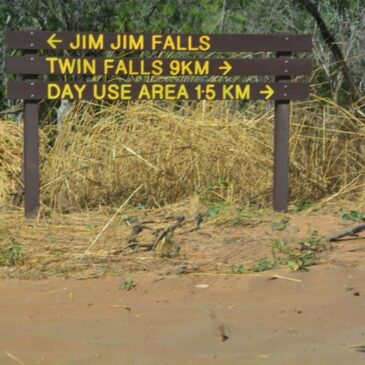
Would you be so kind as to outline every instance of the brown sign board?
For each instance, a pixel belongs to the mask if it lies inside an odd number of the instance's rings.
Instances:
[[[75,74],[78,75],[102,75],[125,76],[205,76],[213,75],[230,76],[255,75],[289,75],[294,76],[311,74],[311,61],[308,59],[297,59],[288,57],[277,59],[265,59],[261,58],[257,59],[209,59],[143,58],[104,58],[100,57],[94,58],[57,57],[51,56],[47,57],[43,57],[35,55],[28,55],[24,56],[5,56],[5,72],[9,73],[25,75],[40,75],[44,74],[65,75]]]
[[[21,81],[8,81],[7,86],[7,97],[10,99],[18,99],[37,100],[48,99],[53,100],[64,99],[103,100],[305,100],[309,95],[309,83],[249,83],[197,82],[152,82],[148,83],[144,82],[67,82]]]
[[[244,34],[152,34],[130,33],[53,32],[29,29],[22,31],[9,30],[5,32],[5,48],[22,50],[22,56],[7,56],[5,62],[5,72],[23,76],[23,81],[13,80],[7,82],[7,98],[24,100],[24,164],[25,216],[30,217],[35,215],[39,206],[39,137],[38,133],[39,119],[39,101],[44,99],[55,100],[63,99],[112,100],[254,100],[275,101],[274,136],[273,205],[275,211],[287,211],[289,195],[289,149],[290,101],[307,99],[311,90],[308,82],[291,82],[291,77],[309,75],[311,70],[311,62],[307,59],[291,57],[294,52],[310,52],[312,48],[312,39],[310,35],[298,35],[290,33],[283,33],[268,35]],[[71,82],[54,80],[40,81],[36,75],[52,75],[52,79],[57,79],[57,75],[77,75],[76,81],[84,78],[80,75],[106,75],[129,80],[124,82],[112,80],[104,82],[85,81]],[[275,52],[275,58],[238,58],[239,56],[228,58],[211,58],[203,57],[203,52],[213,54],[217,52]],[[231,76],[235,77],[244,76],[275,76],[275,82],[236,82],[212,82],[212,78],[207,76],[220,76],[220,80]],[[138,55],[143,51],[167,51],[173,58],[147,58],[125,57],[124,51],[136,51]],[[113,55],[119,55],[124,57],[81,57],[71,51],[82,51],[83,56],[88,49],[93,53],[104,51],[114,51]],[[37,54],[37,50],[69,50],[69,58],[59,52],[54,56],[42,51],[42,56]],[[197,52],[198,58],[177,58],[181,52]],[[189,79],[198,76],[200,82],[179,82],[181,75]],[[138,75],[138,82],[129,81]]]
[[[126,33],[103,33],[81,32],[56,32],[32,30],[24,31],[17,31],[7,30],[5,34],[5,45],[7,49],[36,50],[87,50],[140,51],[151,51],[204,52],[220,51],[241,52],[310,52],[312,48],[311,35],[299,35],[286,33],[270,35],[244,34],[148,34]]]

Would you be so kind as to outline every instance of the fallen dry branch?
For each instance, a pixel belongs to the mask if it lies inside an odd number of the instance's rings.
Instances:
[[[201,230],[201,223],[203,222],[204,214],[200,213],[198,213],[195,217],[193,221],[195,222],[195,226],[192,228],[188,230],[181,232],[180,234],[190,233],[192,232]]]
[[[336,241],[344,237],[349,236],[354,236],[361,232],[365,230],[365,223],[363,223],[350,228],[349,228],[334,234],[330,235],[326,237],[326,240],[330,242]]]
[[[175,223],[162,230],[159,231],[157,236],[153,244],[152,245],[152,249],[155,249],[159,242],[161,241],[169,235],[172,236],[177,228],[179,228],[186,224],[186,222],[184,217],[181,218],[183,219],[180,219]]]

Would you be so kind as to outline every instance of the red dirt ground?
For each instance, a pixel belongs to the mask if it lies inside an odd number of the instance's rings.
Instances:
[[[365,364],[365,265],[349,268],[332,265],[321,265],[306,273],[280,273],[301,282],[282,279],[271,279],[269,274],[225,276],[217,275],[196,275],[160,277],[155,274],[134,275],[137,287],[129,291],[119,289],[120,278],[113,278],[80,280],[55,278],[38,281],[1,280],[0,285],[0,365],[24,364],[81,365],[103,364],[148,365],[195,365],[212,364],[243,365],[268,364],[272,365],[311,364],[350,365]],[[208,288],[197,288],[198,284],[208,284]]]
[[[0,365],[23,365],[76,365],[276,365],[359,365],[365,363],[365,258],[364,235],[334,244],[333,249],[322,253],[319,265],[311,267],[309,272],[291,273],[286,269],[274,272],[230,274],[227,270],[231,263],[251,262],[270,252],[270,243],[273,238],[300,238],[315,230],[322,236],[356,223],[341,221],[338,215],[309,214],[291,216],[290,223],[295,230],[272,231],[270,220],[251,227],[216,227],[207,223],[202,232],[209,232],[211,239],[196,234],[181,236],[182,258],[169,264],[159,261],[148,253],[142,253],[143,262],[149,261],[148,272],[122,270],[135,280],[136,287],[128,291],[120,289],[121,277],[114,269],[114,275],[91,280],[88,267],[74,272],[70,262],[68,272],[54,270],[62,265],[62,255],[50,251],[62,236],[61,226],[41,222],[18,227],[14,229],[9,218],[10,232],[16,240],[29,249],[28,266],[14,270],[7,269],[2,273],[15,279],[0,279]],[[222,263],[215,274],[206,272],[177,275],[169,269],[206,255]],[[84,221],[68,230],[76,251],[82,253],[106,222],[101,218],[99,225],[86,237]],[[41,252],[49,262],[42,274],[50,276],[41,280],[19,280],[27,276],[26,270],[41,272]],[[112,263],[117,267],[139,255],[131,253]],[[106,261],[98,261],[91,267],[99,273]],[[50,277],[56,273],[59,277],[60,271],[70,278]],[[216,269],[209,258],[209,270]],[[191,247],[196,247],[194,256],[190,256]],[[103,238],[114,247],[116,242]],[[41,237],[38,247],[35,243],[36,237]],[[111,237],[120,233],[110,231]]]

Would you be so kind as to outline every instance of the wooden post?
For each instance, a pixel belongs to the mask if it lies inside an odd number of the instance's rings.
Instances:
[[[287,212],[288,208],[289,194],[289,135],[290,113],[290,101],[275,101],[274,141],[274,161],[273,184],[273,206],[274,210],[280,212],[280,211]],[[281,82],[290,80],[290,76],[277,76],[275,79],[276,82]],[[276,55],[277,58],[287,57],[291,56],[291,52],[277,52]],[[289,41],[290,32],[287,36]]]
[[[32,93],[29,99],[24,100],[24,134],[23,157],[24,186],[25,192],[24,191],[25,216],[28,218],[34,217],[37,213],[39,206],[39,190],[40,186],[39,171],[39,101],[32,99]],[[23,80],[36,80],[38,76],[34,75],[23,76]],[[32,55],[38,52],[30,50],[23,53],[27,55]],[[35,28],[26,28],[25,31],[29,31],[31,35]]]

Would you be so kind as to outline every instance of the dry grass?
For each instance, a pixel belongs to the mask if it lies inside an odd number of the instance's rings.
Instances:
[[[232,264],[249,265],[271,253],[271,234],[263,234],[268,224],[251,231],[229,227],[230,223],[259,225],[266,215],[269,223],[271,213],[257,212],[253,214],[243,207],[254,203],[266,207],[271,206],[272,162],[273,109],[262,103],[250,104],[241,108],[235,102],[207,102],[185,105],[179,105],[147,102],[142,103],[103,105],[81,101],[74,106],[55,141],[49,136],[56,135],[49,130],[41,132],[42,180],[41,196],[42,202],[41,219],[25,221],[19,204],[15,211],[6,208],[22,195],[21,170],[22,127],[10,122],[0,122],[0,207],[6,207],[0,215],[0,246],[12,254],[11,263],[20,260],[14,272],[8,268],[6,274],[27,277],[38,277],[56,275],[80,277],[101,276],[111,273],[150,270],[165,273],[174,273],[185,268],[199,272],[227,272]],[[290,148],[290,173],[291,199],[326,202],[339,198],[351,197],[351,203],[355,210],[355,197],[364,193],[364,177],[365,155],[363,140],[365,128],[360,118],[330,101],[313,96],[311,102],[293,103]],[[152,215],[158,227],[166,227],[166,209],[173,203],[196,197],[194,207],[184,214],[190,218],[216,200],[222,206],[228,208],[209,224],[204,223],[204,236],[194,233],[177,237],[182,250],[178,258],[166,260],[151,251],[125,252],[114,255],[114,251],[127,246],[131,228],[122,218],[126,200],[131,197],[128,213],[133,205],[140,219],[148,218],[149,210],[136,208],[160,207]],[[147,229],[140,238],[150,244],[154,239]],[[230,208],[239,202],[239,214],[235,217]]]
[[[272,137],[273,131],[273,108],[266,110],[267,105],[262,103],[250,104],[242,108],[235,102],[203,102],[191,105],[161,104],[149,102],[125,104],[103,105],[87,102],[80,102],[73,108],[42,165],[42,184],[41,197],[43,205],[61,212],[81,211],[103,205],[118,207],[139,185],[144,186],[133,199],[133,203],[150,207],[163,206],[197,194],[203,199],[246,204],[254,202],[269,207],[271,196],[273,153]],[[293,103],[290,148],[290,180],[292,201],[309,199],[315,201],[363,191],[365,158],[363,142],[365,131],[362,121],[353,114],[330,101],[313,96],[311,101],[303,103]],[[0,122],[0,204],[7,204],[11,193],[19,189],[20,181],[21,145],[22,137],[20,127],[11,123]],[[43,151],[50,142],[43,138]]]
[[[22,199],[23,191],[24,187],[22,179],[22,158],[23,136],[23,126],[12,122],[0,120],[0,208],[8,205],[12,203],[18,204]],[[47,143],[48,142],[45,134],[41,129],[40,134],[40,152],[41,160],[43,161],[46,155]]]
[[[191,201],[157,210],[134,209],[128,211],[128,216],[136,218],[141,221],[154,221],[137,237],[137,243],[142,246],[138,249],[130,249],[128,240],[134,224],[125,220],[126,211],[122,211],[110,222],[110,214],[106,210],[79,213],[61,214],[53,213],[49,216],[29,221],[24,219],[21,211],[8,210],[0,215],[0,252],[7,250],[12,256],[6,259],[12,262],[10,266],[0,262],[0,277],[42,278],[52,276],[72,277],[77,278],[100,277],[107,275],[117,275],[128,272],[151,271],[166,275],[170,274],[195,272],[206,273],[228,273],[231,265],[237,262],[248,265],[271,253],[271,238],[262,236],[258,236],[256,232],[245,234],[244,239],[238,230],[244,227],[226,229],[217,226],[208,219],[203,222],[201,232],[186,232],[194,226],[191,222],[175,233],[174,239],[182,249],[177,257],[167,259],[155,251],[143,249],[143,244],[151,244],[155,238],[151,229],[167,227],[173,223],[175,214],[185,214],[188,220],[193,216],[192,212],[199,208]],[[266,213],[265,218],[270,220],[271,216]],[[16,260],[15,253],[22,259]]]
[[[9,203],[13,195],[23,185],[20,177],[21,175],[22,140],[22,127],[13,123],[4,121],[0,121],[0,205]]]
[[[341,221],[340,213],[334,205],[327,211],[293,213],[289,215],[274,213],[270,210],[245,208],[236,210],[230,205],[215,218],[209,216],[210,211],[195,198],[159,209],[120,209],[111,217],[109,210],[105,209],[66,214],[51,212],[45,216],[30,220],[24,219],[22,210],[10,210],[0,213],[0,277],[10,277],[34,279],[55,276],[79,278],[102,277],[106,275],[122,275],[129,273],[149,271],[163,275],[195,273],[209,273],[230,274],[255,271],[258,266],[267,271],[267,264],[273,263],[273,244],[278,240],[286,242],[291,249],[296,249],[299,256],[303,254],[299,249],[298,242],[313,236],[314,231],[322,237],[337,231],[344,224],[348,226],[354,223]],[[152,250],[152,246],[156,239],[155,233],[172,226],[180,215],[186,216],[186,224],[175,231],[169,239],[175,246],[180,248],[178,255],[167,256],[159,249]],[[197,212],[207,213],[198,232],[191,229],[195,226],[194,218]],[[131,242],[131,236],[136,224],[142,224],[144,228]],[[327,250],[318,257],[319,262],[328,262],[328,256],[332,252]],[[288,221],[284,229],[275,229],[272,222]],[[347,256],[344,261],[352,265],[354,257]],[[287,269],[284,260],[280,268]],[[343,247],[349,247],[348,241]]]

